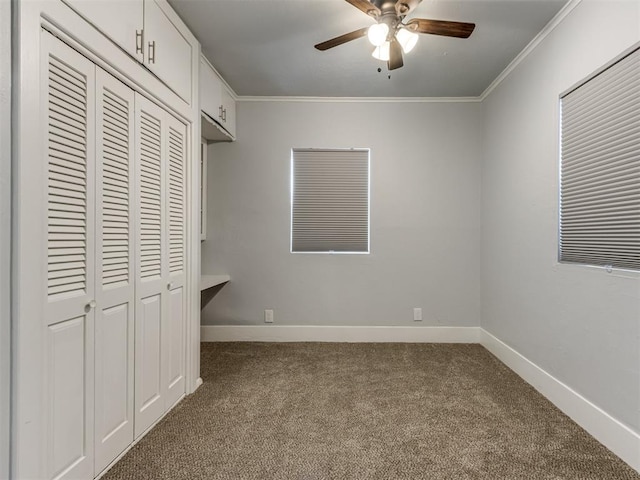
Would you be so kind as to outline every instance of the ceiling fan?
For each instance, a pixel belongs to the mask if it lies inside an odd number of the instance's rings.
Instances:
[[[421,0],[345,0],[377,21],[375,24],[334,38],[315,45],[316,49],[323,51],[362,37],[366,35],[375,49],[371,55],[375,58],[387,62],[388,70],[393,70],[403,66],[403,53],[409,53],[417,43],[419,33],[430,34],[462,38],[468,38],[475,28],[475,24],[459,22],[414,18],[404,23],[405,17],[414,10]]]

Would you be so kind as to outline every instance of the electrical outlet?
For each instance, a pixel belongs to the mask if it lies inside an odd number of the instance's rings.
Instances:
[[[274,321],[274,311],[271,309],[266,309],[264,312],[264,322],[267,323],[273,323]]]
[[[422,321],[422,309],[418,307],[417,307],[413,309],[413,320],[416,321]]]

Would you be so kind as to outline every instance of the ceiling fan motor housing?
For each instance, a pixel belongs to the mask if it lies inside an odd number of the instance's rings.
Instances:
[[[370,2],[378,8],[382,12],[382,16],[389,14],[404,16],[411,12],[420,2],[422,0],[370,0]]]
[[[389,27],[387,40],[390,40],[395,35],[396,31],[401,24],[401,19],[394,14],[384,13],[378,18],[378,23],[385,23]]]

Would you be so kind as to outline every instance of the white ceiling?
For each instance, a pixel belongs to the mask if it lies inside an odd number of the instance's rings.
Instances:
[[[373,24],[373,19],[343,0],[168,0],[200,41],[205,55],[239,96],[376,97],[458,97],[479,96],[505,68],[564,6],[568,0],[424,0],[407,18],[426,18],[476,23],[476,29],[468,40],[421,34],[417,47],[405,57],[404,67],[392,72],[386,72],[386,64],[370,57],[373,48],[365,37],[323,52],[316,50],[313,45],[337,36]]]

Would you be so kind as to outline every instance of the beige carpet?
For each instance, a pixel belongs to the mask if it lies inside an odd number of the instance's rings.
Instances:
[[[205,384],[183,401],[103,478],[107,480],[142,479],[457,479],[640,479],[639,475],[569,419],[480,345],[424,344],[304,344],[226,343],[202,345],[202,374]]]

